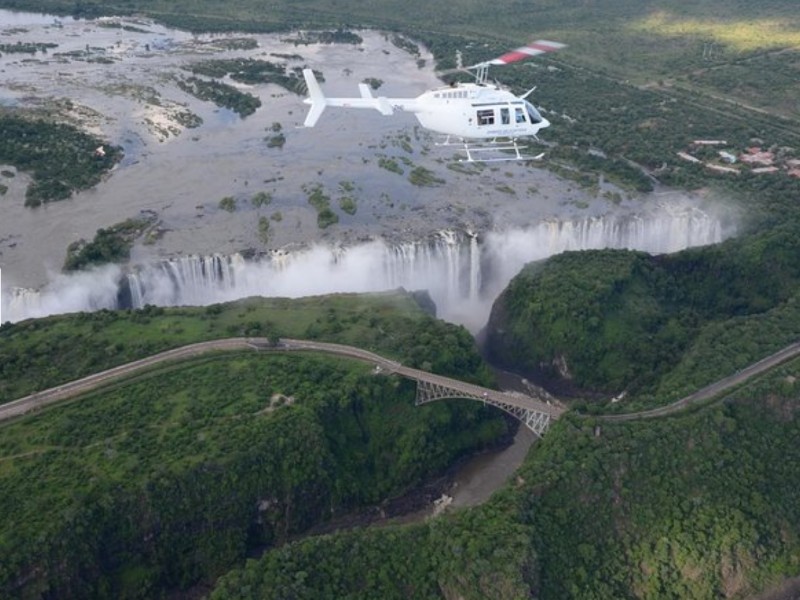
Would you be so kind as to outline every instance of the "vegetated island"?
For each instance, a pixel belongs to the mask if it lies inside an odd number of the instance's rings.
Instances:
[[[23,110],[5,108],[0,110],[0,164],[8,164],[30,174],[33,180],[26,192],[25,206],[36,207],[45,202],[60,200],[70,197],[72,192],[92,188],[122,158],[122,149],[66,123],[59,123]]]

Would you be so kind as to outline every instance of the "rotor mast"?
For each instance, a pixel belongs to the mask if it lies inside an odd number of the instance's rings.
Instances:
[[[473,68],[475,69],[475,83],[479,85],[485,85],[488,79],[488,71],[490,63],[486,62],[475,65]]]

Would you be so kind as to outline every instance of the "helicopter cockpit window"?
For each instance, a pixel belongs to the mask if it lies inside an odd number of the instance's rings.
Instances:
[[[529,102],[525,101],[525,106],[529,117],[531,122],[535,124],[540,123],[543,119],[541,115],[535,107]]]
[[[500,109],[501,117],[501,123],[505,125],[510,123],[510,112],[508,108],[502,108]]]
[[[477,110],[477,121],[478,125],[493,125],[495,121],[494,109],[485,109],[483,110]]]

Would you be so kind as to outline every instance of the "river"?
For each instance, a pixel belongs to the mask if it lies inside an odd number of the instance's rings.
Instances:
[[[399,242],[422,240],[446,229],[500,235],[506,231],[536,226],[544,221],[589,219],[703,205],[702,198],[677,192],[666,196],[630,194],[604,182],[594,191],[562,179],[535,163],[466,164],[454,160],[459,148],[436,146],[437,138],[418,126],[413,115],[397,112],[389,118],[374,111],[328,108],[315,128],[302,128],[307,108],[300,97],[274,85],[245,85],[225,78],[225,82],[259,98],[263,106],[246,119],[186,94],[177,83],[191,74],[185,68],[208,59],[252,59],[284,64],[289,70],[310,65],[324,74],[323,91],[329,95],[358,96],[357,83],[370,78],[383,82],[374,94],[410,98],[441,84],[433,68],[433,58],[423,46],[417,56],[392,44],[391,36],[375,31],[360,31],[361,44],[298,44],[296,34],[198,35],[171,29],[145,19],[107,18],[88,21],[0,11],[0,41],[5,44],[48,43],[56,47],[34,54],[4,53],[0,58],[0,105],[45,111],[85,128],[124,150],[125,158],[102,183],[67,200],[32,209],[23,206],[28,176],[2,164],[0,183],[9,189],[0,198],[0,261],[4,287],[37,288],[57,278],[69,243],[93,237],[96,231],[147,211],[158,220],[152,236],[134,245],[131,261],[139,264],[190,255],[290,252],[317,244],[327,247],[351,246],[375,239]],[[339,222],[321,230],[309,198],[316,188],[328,198]],[[427,169],[439,182],[421,186],[411,182],[408,175],[417,168]],[[268,139],[277,123],[285,137],[284,147],[270,147]],[[202,118],[202,125],[188,130],[179,117],[187,112]],[[271,194],[268,206],[254,206],[251,200],[259,191]],[[354,214],[340,210],[339,203],[349,197],[356,204]],[[257,45],[249,50],[230,46],[243,37]],[[224,197],[234,198],[234,210],[225,210],[219,203]],[[268,236],[258,228],[261,218],[270,220]]]

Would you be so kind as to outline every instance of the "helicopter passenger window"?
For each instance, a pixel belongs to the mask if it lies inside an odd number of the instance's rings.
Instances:
[[[478,125],[493,125],[495,121],[494,110],[492,109],[487,109],[483,110],[477,110],[477,121]]]
[[[516,123],[525,123],[526,121],[524,114],[524,112],[522,108],[517,107],[516,109],[515,107],[515,119]]]
[[[508,108],[502,108],[500,109],[501,117],[501,123],[505,125],[510,123],[510,113]]]

